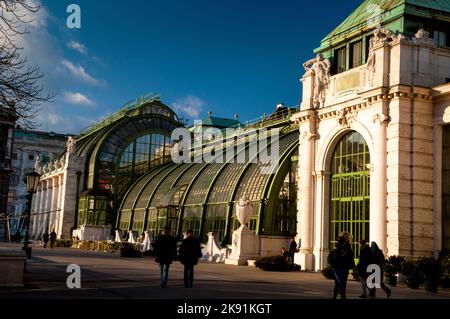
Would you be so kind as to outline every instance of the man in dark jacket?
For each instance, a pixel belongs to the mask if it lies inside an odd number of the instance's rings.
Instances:
[[[367,298],[367,292],[368,288],[366,283],[368,275],[367,270],[367,268],[370,264],[372,259],[372,255],[370,247],[367,243],[366,240],[361,240],[360,243],[360,253],[359,262],[357,266],[358,274],[361,283],[362,289],[362,293],[359,298]]]
[[[50,246],[52,250],[56,241],[57,235],[55,231],[53,229],[52,232],[51,231],[49,238],[50,236]]]
[[[391,296],[391,290],[385,285],[383,281],[384,279],[383,266],[384,268],[385,257],[382,250],[380,249],[376,243],[377,242],[372,242],[370,247],[372,260],[371,261],[372,264],[376,264],[380,267],[381,273],[380,272],[381,287],[385,292],[388,298]],[[375,298],[376,292],[376,288],[374,288],[370,290],[369,296]]]
[[[289,256],[289,262],[292,264],[294,264],[294,257],[296,252],[298,252],[296,240],[295,242],[295,235],[292,235],[291,240],[288,256]]]
[[[331,261],[331,265],[333,272],[335,276],[335,285],[334,290],[333,299],[346,299],[346,287],[349,270],[355,267],[354,261],[354,257],[353,252],[351,248],[351,240],[350,235],[345,231],[338,239],[336,247],[332,255]]]
[[[43,246],[45,248],[46,248],[49,240],[49,235],[48,231],[45,231],[43,235],[42,236],[44,245],[43,243]]]
[[[179,251],[179,257],[181,262],[184,266],[184,280],[185,288],[192,288],[193,282],[194,266],[198,263],[198,259],[203,256],[202,255],[200,244],[199,240],[193,236],[193,230],[187,230],[186,237],[181,244]]]
[[[166,288],[167,286],[169,267],[176,255],[177,246],[176,241],[174,237],[170,235],[170,226],[165,226],[162,231],[162,235],[157,238],[155,245],[155,261],[160,264],[161,276],[161,287]]]

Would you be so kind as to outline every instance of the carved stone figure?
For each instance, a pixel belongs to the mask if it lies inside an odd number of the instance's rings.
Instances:
[[[383,27],[379,24],[375,29],[373,33],[373,36],[370,41],[369,45],[376,46],[383,43],[387,43],[388,41],[392,41],[397,39],[397,35],[393,34],[392,31]]]
[[[393,34],[391,30],[382,27],[380,23],[373,31],[373,36],[370,40],[369,45],[369,51],[366,65],[366,69],[367,83],[369,86],[373,84],[373,79],[375,72],[376,68],[375,66],[376,62],[375,53],[375,47],[380,46],[378,45],[386,44],[390,41],[394,41],[398,39],[404,39],[404,36],[401,34],[397,35]]]
[[[367,73],[366,71],[367,81],[367,83],[370,87],[373,83],[373,79],[375,72],[375,53],[373,47],[374,47],[372,39],[371,40],[369,44],[369,51],[366,66]]]
[[[70,154],[74,154],[75,151],[76,141],[73,137],[69,136],[67,142],[66,147],[67,145],[67,153]]]
[[[426,30],[422,29],[419,29],[415,35],[416,36],[412,39],[415,44],[424,45],[436,46],[436,44],[432,38],[430,38],[429,34]]]
[[[42,175],[42,164],[41,159],[39,155],[37,155],[36,158],[34,168],[35,168],[35,172],[36,172]]]
[[[321,54],[317,54],[316,58],[306,61],[303,65],[306,72],[310,72],[313,76],[314,80],[313,85],[313,104],[314,108],[318,108],[324,103],[326,95],[326,90],[328,89],[330,74],[330,69],[331,65],[329,60],[324,58]]]

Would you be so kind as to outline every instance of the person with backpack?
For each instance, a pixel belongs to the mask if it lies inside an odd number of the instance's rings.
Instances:
[[[177,245],[176,241],[174,237],[170,235],[170,226],[165,226],[162,231],[162,235],[159,236],[155,243],[155,261],[160,264],[161,280],[161,288],[166,288],[167,286],[169,268],[176,256],[177,250]]]
[[[371,264],[375,264],[379,266],[381,271],[380,272],[381,287],[385,292],[388,298],[389,297],[391,296],[391,289],[390,289],[384,284],[383,279],[384,279],[383,268],[385,260],[385,257],[382,250],[380,249],[376,243],[377,242],[372,242],[371,245],[371,253],[372,259]],[[369,297],[375,298],[376,296],[376,288],[372,288],[369,293]]]
[[[366,282],[368,277],[367,268],[370,264],[372,260],[372,252],[370,247],[366,241],[367,240],[361,240],[360,243],[360,251],[359,262],[357,266],[358,276],[360,280],[362,288],[362,294],[358,297],[363,298],[367,298],[367,290],[370,290],[369,289]]]
[[[328,257],[328,260],[332,268],[333,273],[335,277],[335,285],[333,293],[333,299],[346,299],[346,288],[349,271],[355,267],[354,261],[354,257],[353,252],[351,248],[351,240],[350,236],[347,232],[343,232],[338,238],[337,243],[335,248]]]
[[[188,230],[186,234],[187,237],[183,240],[180,246],[179,251],[179,258],[180,262],[184,265],[184,280],[185,288],[192,288],[193,286],[194,266],[198,264],[198,259],[202,257],[202,253],[200,243],[198,239],[193,236],[193,230]]]

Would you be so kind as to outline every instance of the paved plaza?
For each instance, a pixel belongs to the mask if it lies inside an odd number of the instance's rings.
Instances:
[[[24,288],[0,288],[0,298],[165,298],[243,298],[271,298],[284,299],[299,298],[328,299],[332,297],[333,281],[325,279],[321,273],[307,272],[266,272],[254,267],[248,267],[202,262],[196,267],[193,289],[185,289],[183,283],[183,266],[177,261],[170,268],[168,289],[159,288],[159,267],[151,257],[133,258],[124,258],[115,253],[87,251],[70,248],[58,248],[52,249],[33,246],[33,257],[28,262]],[[391,298],[409,299],[414,298],[426,299],[437,298],[450,298],[450,290],[441,290],[436,295],[422,290],[413,290],[401,285],[393,288]],[[66,285],[67,276],[66,269],[69,264],[78,264],[81,268],[81,289],[68,289]],[[360,283],[349,279],[348,288],[348,299],[359,299]],[[20,250],[20,245],[8,245],[8,248],[15,247]],[[385,294],[379,291],[379,298],[385,298]],[[4,243],[1,247],[6,248]]]

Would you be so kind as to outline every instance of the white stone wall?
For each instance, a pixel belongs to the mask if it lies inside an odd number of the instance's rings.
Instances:
[[[75,153],[71,153],[43,168],[43,173],[38,190],[33,196],[33,200],[35,204],[32,208],[33,223],[32,230],[32,236],[36,238],[42,235],[45,230],[51,231],[55,230],[58,238],[69,238],[75,221],[75,213],[77,197],[83,186],[82,184],[83,178],[85,157],[77,157]],[[78,175],[80,181],[78,184]]]

